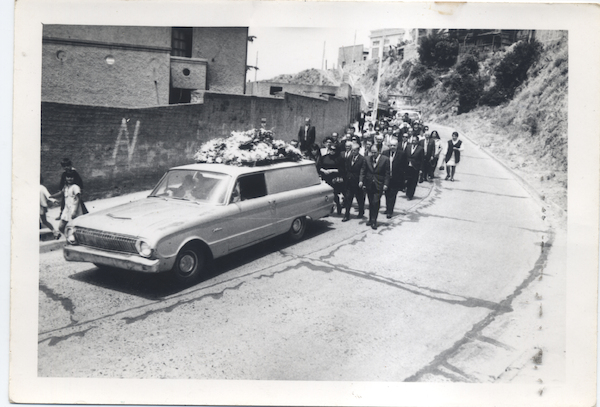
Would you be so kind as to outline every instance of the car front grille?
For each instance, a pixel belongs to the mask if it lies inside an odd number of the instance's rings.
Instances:
[[[136,238],[129,236],[104,232],[92,229],[82,228],[77,227],[75,230],[75,235],[76,239],[79,244],[101,249],[115,251],[138,254],[138,252],[135,246]]]

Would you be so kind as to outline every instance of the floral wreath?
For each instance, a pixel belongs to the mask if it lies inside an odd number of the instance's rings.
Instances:
[[[300,161],[303,157],[300,150],[282,140],[274,140],[272,131],[261,129],[251,129],[251,130],[240,132],[233,131],[230,136],[223,138],[216,138],[203,143],[199,150],[195,153],[194,158],[197,163],[220,163],[239,166],[244,165],[265,165],[283,161]]]

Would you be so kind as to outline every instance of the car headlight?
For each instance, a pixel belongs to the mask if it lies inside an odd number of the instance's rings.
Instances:
[[[77,244],[77,241],[75,235],[75,229],[72,227],[68,227],[65,234],[67,242],[71,244]]]
[[[139,254],[144,257],[150,257],[151,255],[153,250],[151,246],[146,242],[145,241],[140,239],[136,241],[136,248]]]

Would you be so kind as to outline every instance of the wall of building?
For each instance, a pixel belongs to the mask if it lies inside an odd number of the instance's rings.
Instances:
[[[192,57],[206,59],[208,63],[208,75],[207,79],[208,89],[215,92],[244,94],[246,73],[248,27],[201,27],[193,29],[192,52]]]
[[[362,61],[363,59],[364,46],[362,44],[354,46],[340,47],[338,54],[338,67],[342,67],[345,65],[354,63]]]
[[[42,63],[42,101],[107,106],[145,107],[168,104],[170,69],[170,27],[111,27],[51,26],[45,25],[43,32]]]
[[[253,82],[247,85],[246,93],[251,95],[267,97],[272,96],[270,92],[272,87],[281,88],[280,93],[287,92],[299,94],[303,94],[317,97],[323,94],[336,95],[339,90],[339,86],[324,86],[303,84],[272,82],[263,81],[261,82]]]
[[[203,142],[213,138],[227,136],[233,131],[246,130],[259,127],[262,118],[266,118],[268,128],[274,130],[276,138],[289,141],[297,137],[297,132],[306,117],[310,117],[316,128],[318,143],[333,131],[342,132],[357,110],[357,98],[345,100],[333,99],[327,101],[299,95],[286,94],[284,98],[264,98],[240,95],[217,94],[206,92],[203,104],[175,105],[140,109],[74,105],[48,102],[42,102],[41,172],[50,191],[56,193],[61,172],[60,162],[63,157],[70,158],[84,180],[84,198],[88,200],[148,189],[155,185],[165,170],[173,166],[192,163],[194,154]]]

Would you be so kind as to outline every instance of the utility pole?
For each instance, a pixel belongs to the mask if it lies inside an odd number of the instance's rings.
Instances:
[[[323,52],[322,58],[322,62],[320,74],[320,84],[322,87],[323,83],[323,72],[325,65],[325,55],[326,45],[326,41],[324,41]]]
[[[374,106],[372,114],[372,120],[375,121],[377,117],[377,114],[379,99],[380,81],[382,68],[383,52],[386,36],[384,36],[379,50],[379,57],[378,72],[375,93],[374,102]]]

